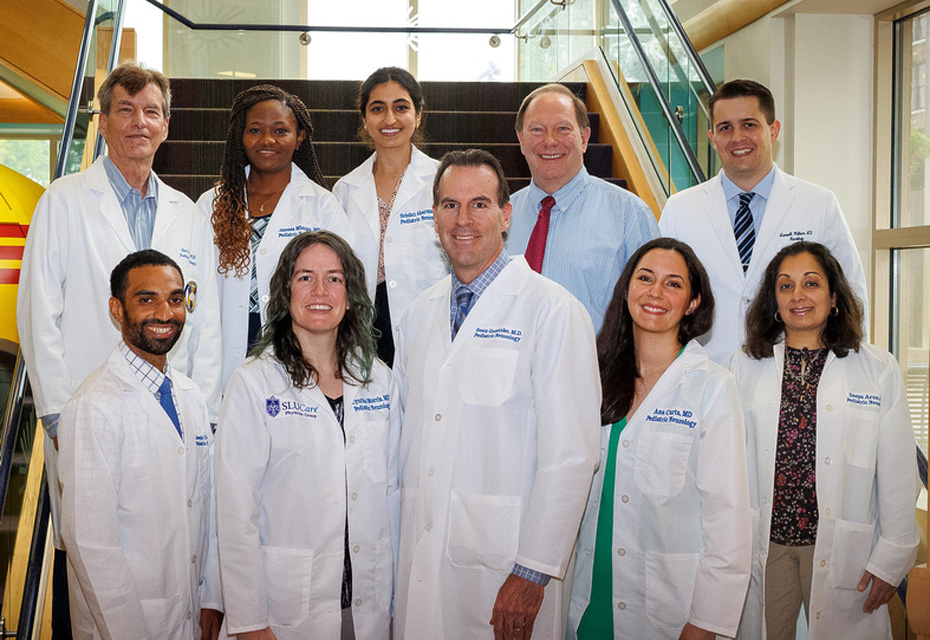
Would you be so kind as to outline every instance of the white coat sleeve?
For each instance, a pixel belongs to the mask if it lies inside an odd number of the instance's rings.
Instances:
[[[328,191],[322,193],[318,198],[318,209],[319,223],[321,228],[332,232],[340,236],[352,247],[355,240],[354,232],[350,221],[343,207],[334,195]]]
[[[58,461],[62,493],[62,516],[61,535],[68,552],[68,560],[79,583],[96,626],[103,640],[140,640],[149,638],[140,597],[120,544],[117,488],[120,482],[119,467],[121,455],[118,412],[111,415],[99,404],[77,396],[65,408],[61,417],[60,446]]]
[[[198,258],[202,263],[199,268],[202,278],[198,285],[196,306],[194,311],[187,314],[187,322],[191,332],[189,340],[189,376],[197,383],[206,402],[210,424],[217,424],[222,393],[221,383],[222,373],[221,316],[217,279],[217,256],[208,222],[198,252]],[[191,207],[187,214],[200,217],[200,212]]]
[[[67,224],[68,218],[63,212],[68,205],[54,185],[40,199],[36,206],[28,233],[21,266],[17,305],[17,326],[22,351],[30,378],[37,413],[40,417],[60,412],[80,381],[73,381],[65,362],[65,347],[60,325],[64,304],[70,231]]]
[[[271,440],[266,427],[264,415],[265,400],[261,392],[259,380],[252,379],[240,367],[231,376],[221,409],[221,413],[216,435],[216,522],[221,582],[229,635],[263,629],[269,626],[267,584],[258,521],[260,509],[261,487],[270,455]]]
[[[886,353],[886,366],[880,385],[882,394],[880,430],[875,471],[876,476],[879,536],[865,569],[891,585],[898,585],[915,563],[919,539],[915,518],[915,507],[919,486],[916,464],[915,439],[900,369],[893,357]]]
[[[390,529],[393,559],[393,580],[396,585],[398,561],[399,563],[400,529],[401,476],[400,467],[400,451],[402,427],[404,415],[405,344],[402,331],[395,343],[395,358],[394,367],[391,374],[391,398],[389,432],[388,493],[388,513],[390,520]]]
[[[599,460],[601,390],[594,334],[590,316],[576,299],[568,297],[554,307],[540,330],[532,365],[533,391],[537,425],[537,468],[521,531],[516,562],[526,567],[560,579],[564,577],[570,560],[595,471]]]
[[[201,589],[201,608],[223,611],[223,604],[219,571],[218,550],[216,530],[216,501],[215,478],[215,441],[210,447],[210,482],[211,490],[208,523],[208,550],[206,560],[204,564]]]
[[[746,434],[744,415],[735,381],[731,375],[724,374],[716,385],[707,389],[704,401],[705,413],[702,420],[703,429],[697,455],[696,484],[701,497],[701,513],[703,540],[692,597],[689,621],[694,626],[730,637],[736,634],[749,582],[751,561],[751,525],[747,471]]]
[[[843,212],[835,195],[831,191],[824,216],[824,234],[821,242],[828,247],[840,264],[854,292],[862,303],[864,312],[863,329],[866,341],[868,340],[870,324],[869,319],[869,288],[860,256]]]

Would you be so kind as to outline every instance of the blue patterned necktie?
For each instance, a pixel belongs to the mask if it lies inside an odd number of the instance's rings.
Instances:
[[[452,329],[452,339],[454,340],[460,327],[464,323],[465,319],[469,312],[471,307],[474,295],[467,287],[461,287],[456,294],[456,312]]]
[[[162,407],[174,425],[179,435],[183,440],[183,435],[179,419],[172,396],[171,389],[171,379],[165,376],[163,382],[159,388],[159,402]]]
[[[741,193],[739,197],[740,203],[736,213],[734,224],[734,234],[744,274],[746,273],[751,259],[755,236],[753,221],[750,209],[750,203],[755,194],[751,192],[749,193]]]
[[[265,230],[268,225],[271,215],[262,217],[250,219],[253,231],[250,242],[251,254],[251,271],[250,286],[249,309],[249,313],[261,313],[259,298],[257,276],[257,264],[256,255]]]

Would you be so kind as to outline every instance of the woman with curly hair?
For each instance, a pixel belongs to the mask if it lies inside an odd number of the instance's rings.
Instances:
[[[411,73],[396,67],[385,67],[377,70],[360,85],[358,105],[362,123],[361,134],[374,148],[374,153],[362,164],[336,183],[334,191],[352,223],[355,236],[354,247],[365,265],[370,293],[377,307],[376,327],[380,332],[378,347],[379,357],[390,365],[394,357],[394,330],[407,306],[423,291],[449,273],[448,264],[434,228],[432,206],[432,185],[438,163],[413,146],[421,137],[424,101],[422,89]]]
[[[629,259],[617,283],[597,343],[602,386],[602,455],[580,532],[568,620],[568,640],[713,640],[717,634],[731,638],[737,629],[750,569],[750,520],[743,411],[733,376],[710,360],[697,338],[712,329],[714,302],[707,273],[689,246],[673,238],[657,238],[643,245]]]
[[[222,383],[224,387],[232,372],[245,358],[266,316],[264,311],[268,298],[268,285],[279,255],[289,240],[303,231],[327,229],[352,242],[351,226],[340,204],[327,189],[312,144],[312,127],[309,111],[301,100],[273,85],[257,85],[238,94],[232,105],[220,179],[215,188],[203,194],[198,201],[199,208],[212,222],[217,247],[223,347],[223,368]]]
[[[754,530],[752,576],[739,637],[744,639],[793,640],[802,603],[808,624],[810,640],[841,638],[848,640],[890,640],[892,636],[886,603],[915,562],[919,537],[914,516],[918,487],[913,431],[900,368],[889,352],[862,341],[863,309],[836,258],[820,243],[796,242],[781,249],[768,265],[746,318],[746,344],[729,363],[746,401],[751,498]]]
[[[251,356],[232,374],[223,403],[216,438],[217,533],[227,633],[242,640],[389,639],[393,558],[390,531],[388,477],[390,370],[376,358],[371,326],[373,311],[361,263],[346,242],[328,231],[303,233],[288,244],[271,279],[266,322]]]

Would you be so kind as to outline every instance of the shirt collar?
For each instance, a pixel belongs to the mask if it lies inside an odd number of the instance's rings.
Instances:
[[[456,276],[454,270],[452,272],[452,294],[454,299],[456,295],[461,289],[465,288],[473,293],[473,305],[489,286],[503,270],[511,260],[505,249],[503,247],[494,262],[490,265],[470,283],[466,284],[461,283]]]
[[[555,193],[551,194],[555,200],[555,204],[552,209],[563,213],[570,208],[572,204],[584,190],[588,183],[590,176],[583,165],[581,170],[567,183],[560,188]],[[538,213],[542,199],[549,195],[536,185],[534,181],[531,181],[529,194],[531,201],[535,206]]]
[[[130,186],[118,168],[108,156],[104,156],[103,164],[110,184],[117,196],[120,203],[123,203],[132,192],[140,193],[140,191]],[[148,179],[145,199],[157,199],[157,183],[154,172],[150,170]]]
[[[150,391],[157,396],[160,388],[163,382],[166,377],[171,378],[170,364],[166,363],[164,372],[160,371],[155,367],[137,354],[122,340],[119,345],[119,349],[129,364],[136,378]]]
[[[754,199],[757,198],[767,201],[769,197],[774,181],[777,166],[773,163],[772,167],[766,176],[754,187],[749,191],[755,194]],[[745,192],[739,187],[721,170],[721,182],[727,202]]]

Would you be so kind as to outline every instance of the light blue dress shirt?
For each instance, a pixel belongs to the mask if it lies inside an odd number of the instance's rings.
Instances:
[[[140,190],[132,188],[116,166],[108,156],[102,161],[110,184],[116,195],[127,223],[136,250],[150,249],[154,227],[157,204],[157,191],[158,187],[154,172],[150,172],[145,197],[141,196]]]
[[[575,177],[552,195],[556,202],[550,214],[550,223],[542,269],[542,274],[563,286],[579,300],[590,314],[596,333],[600,330],[605,312],[620,274],[630,256],[644,243],[660,235],[655,216],[646,204],[631,192],[592,176],[583,167]],[[539,212],[541,200],[548,195],[532,181],[529,185],[512,196],[513,211],[506,246],[511,256],[524,254]]]
[[[754,229],[757,238],[758,238],[763,215],[774,182],[775,168],[774,163],[769,173],[752,189],[746,193],[750,192],[755,194],[750,203],[750,212],[752,216]],[[721,172],[721,185],[724,191],[731,227],[735,224],[736,213],[739,207],[739,195],[745,192],[729,179],[725,172]]]

